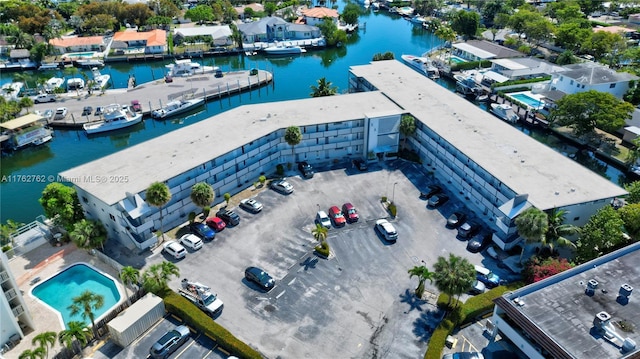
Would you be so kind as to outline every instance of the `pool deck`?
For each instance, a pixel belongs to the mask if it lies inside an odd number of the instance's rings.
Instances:
[[[25,337],[16,347],[4,354],[5,358],[17,358],[24,350],[36,348],[31,343],[34,336],[46,331],[52,331],[58,333],[64,329],[61,325],[57,315],[50,309],[44,305],[36,298],[30,294],[31,289],[41,282],[56,274],[63,269],[73,264],[84,262],[117,279],[118,275],[117,271],[83,250],[78,250],[74,244],[67,244],[60,247],[55,247],[45,244],[21,256],[12,259],[9,266],[21,291],[35,325],[34,330],[26,333]],[[53,353],[57,353],[61,348],[57,342],[54,348],[49,350],[49,357],[53,357]],[[122,285],[116,280],[116,285],[123,291]],[[35,278],[40,278],[37,282],[33,282]]]

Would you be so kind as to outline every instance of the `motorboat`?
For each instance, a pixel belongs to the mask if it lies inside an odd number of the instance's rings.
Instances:
[[[427,18],[424,17],[419,15],[416,15],[410,18],[409,19],[410,22],[421,26],[425,23],[427,22]]]
[[[92,90],[100,91],[108,86],[108,83],[110,79],[110,75],[106,74],[102,75],[98,69],[98,68],[95,67],[91,69],[94,83],[91,87]]]
[[[204,98],[193,98],[195,99],[183,100],[178,100],[170,102],[165,106],[160,109],[152,111],[151,116],[156,119],[163,119],[183,113],[200,106],[204,105]]]
[[[76,90],[83,89],[85,86],[85,81],[81,78],[72,78],[68,80],[67,81],[67,89],[70,90]]]
[[[24,86],[24,82],[10,82],[12,83],[7,83],[1,86],[0,91],[5,100],[10,101],[12,100],[17,101],[21,92],[22,92]]]
[[[83,127],[87,134],[92,134],[116,130],[132,126],[141,122],[143,117],[142,113],[136,113],[130,106],[126,105],[122,106],[118,104],[113,104],[106,106],[100,120],[98,121],[84,124]]]
[[[75,63],[78,67],[85,68],[103,67],[105,63],[101,60],[95,59],[88,59],[86,60],[76,60]]]
[[[299,46],[293,44],[289,42],[282,44],[276,43],[276,45],[268,47],[262,50],[268,55],[282,55],[299,54],[305,52],[303,48]]]
[[[55,62],[49,62],[51,63],[43,62],[38,68],[38,70],[42,71],[51,70],[57,70],[59,67],[59,63]]]
[[[435,79],[439,78],[439,71],[437,67],[435,67],[430,59],[426,57],[415,56],[411,55],[402,55],[401,58],[409,65],[413,67],[431,79]]]
[[[507,104],[500,104],[494,103],[490,105],[490,111],[495,115],[501,119],[510,123],[516,123],[519,119],[518,115],[514,112],[511,106]]]
[[[192,62],[191,59],[183,59],[181,60],[175,60],[175,63],[171,64],[165,66],[169,71],[168,75],[172,77],[182,77],[191,76],[197,74],[213,73],[220,68],[212,66],[203,66],[196,62]]]
[[[37,146],[42,145],[52,140],[52,138],[53,138],[51,134],[47,135],[46,135],[39,137],[32,142],[33,145]]]
[[[453,75],[456,81],[456,91],[466,96],[471,96],[475,97],[482,93],[482,88],[475,80],[472,76]]]
[[[44,86],[45,90],[47,93],[51,93],[55,92],[56,89],[61,87],[64,84],[65,80],[64,78],[54,77],[53,77],[46,81],[46,82]]]

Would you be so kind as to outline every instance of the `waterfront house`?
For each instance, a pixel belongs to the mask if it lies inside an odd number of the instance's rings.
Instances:
[[[197,39],[201,42],[205,39],[212,39],[207,42],[213,46],[224,46],[233,45],[234,43],[232,36],[232,31],[228,25],[223,25],[221,26],[209,26],[178,28],[174,28],[174,43],[178,45],[184,42],[191,42]]]
[[[142,32],[128,30],[116,32],[113,38],[113,47],[120,49],[125,53],[163,54],[167,52],[167,35],[165,30],[155,29],[150,31]]]
[[[62,36],[64,37],[50,39],[49,43],[53,48],[53,52],[61,55],[66,53],[79,52],[85,52],[92,51],[101,52],[105,50],[107,45],[103,36],[90,36],[86,37],[70,36]]]
[[[523,53],[500,45],[489,41],[481,40],[468,40],[470,41],[456,43],[452,44],[452,54],[469,61],[476,61],[496,59],[509,58],[526,57]]]
[[[252,19],[246,17],[244,12],[246,8],[250,8],[251,9],[255,12],[262,12],[264,11],[264,7],[262,4],[258,3],[253,3],[249,4],[244,4],[240,6],[234,6],[234,9],[238,15],[238,19],[248,22],[252,21]]]
[[[563,67],[556,65],[544,60],[533,57],[522,57],[520,58],[497,59],[491,60],[492,64],[491,71],[497,73],[506,77],[510,80],[517,80],[539,78],[547,76],[557,72],[564,71]]]
[[[299,12],[302,14],[302,21],[308,25],[316,26],[324,22],[324,18],[330,18],[337,25],[338,23],[339,15],[337,10],[324,7],[314,7],[307,9],[303,9]]]
[[[593,62],[585,62],[583,63],[573,64],[564,66],[562,71],[553,73],[551,81],[547,86],[546,90],[555,90],[560,91],[566,94],[572,94],[592,90],[609,93],[622,100],[624,94],[629,90],[631,81],[637,81],[638,77],[626,72],[617,72],[603,65]]]
[[[624,38],[628,40],[637,40],[640,36],[640,35],[636,29],[633,29],[622,26],[612,26],[604,27],[600,26],[593,29],[594,32],[600,32],[598,31],[606,32],[614,34],[619,34]]]
[[[266,17],[254,22],[238,24],[238,30],[241,32],[244,43],[269,42],[288,40],[307,40],[320,38],[322,36],[318,27],[305,24],[297,24],[289,23],[278,17]]]

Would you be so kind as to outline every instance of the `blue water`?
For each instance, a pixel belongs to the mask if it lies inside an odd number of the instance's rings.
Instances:
[[[94,310],[94,318],[98,318],[112,309],[121,298],[114,281],[110,279],[88,266],[83,264],[76,264],[68,268],[34,288],[31,293],[54,309],[61,313],[66,328],[69,321],[81,321],[88,325],[91,325],[89,318],[83,319],[81,313],[75,316],[71,316],[68,307],[73,304],[73,298],[79,295],[86,290],[104,296],[104,305],[100,308]]]
[[[518,101],[523,103],[531,107],[532,108],[537,109],[544,105],[544,102],[531,97],[523,93],[518,93],[520,94],[516,94],[508,95]]]
[[[458,64],[467,62],[467,60],[461,58],[456,56],[452,55],[450,61]]]

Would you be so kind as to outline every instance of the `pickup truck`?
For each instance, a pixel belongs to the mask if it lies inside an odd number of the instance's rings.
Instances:
[[[209,287],[197,282],[189,282],[186,278],[182,280],[182,288],[178,290],[181,295],[189,300],[204,312],[213,317],[218,316],[221,312],[223,308],[223,302],[218,298],[216,294],[211,291]]]

